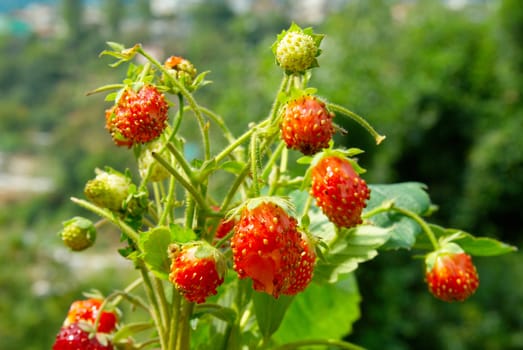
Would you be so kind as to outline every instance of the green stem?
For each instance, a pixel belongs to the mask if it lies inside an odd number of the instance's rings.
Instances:
[[[153,290],[157,299],[159,303],[159,315],[163,325],[164,329],[167,331],[169,323],[170,315],[169,317],[170,310],[166,298],[165,293],[164,286],[161,280],[156,277],[152,277],[152,282]]]
[[[106,219],[114,224],[120,228],[122,232],[136,244],[138,243],[139,238],[139,234],[128,225],[119,218],[113,213],[107,209],[101,208],[87,201],[73,197],[70,197],[71,201],[80,206]]]
[[[255,128],[251,128],[229,145],[217,155],[215,157],[216,163],[218,163],[224,159],[232,153],[235,149],[248,140],[255,131]]]
[[[365,349],[357,345],[348,342],[336,340],[315,340],[311,339],[313,340],[308,340],[298,341],[291,343],[286,344],[272,348],[272,350],[289,350],[298,349],[303,347],[318,346],[325,346],[334,347],[339,349],[350,350],[365,350]]]
[[[167,148],[174,156],[179,165],[180,165],[186,174],[188,178],[192,180],[194,177],[193,170],[190,166],[188,162],[186,160],[184,156],[172,143],[167,143]]]
[[[176,349],[190,349],[190,318],[192,314],[194,306],[194,303],[188,302],[182,299],[182,305],[179,323],[180,326],[177,338]]]
[[[176,341],[179,330],[180,322],[179,322],[181,302],[181,296],[173,286],[173,289],[171,303],[171,314],[169,332],[168,346],[168,350],[175,349]]]
[[[272,123],[277,119],[278,115],[278,111],[281,104],[280,99],[280,94],[283,92],[287,92],[289,89],[290,76],[286,74],[284,74],[277,92],[269,114],[269,119],[272,125]]]
[[[166,332],[160,314],[160,309],[159,304],[157,299],[147,270],[143,264],[139,264],[139,268],[142,278],[144,282],[145,291],[152,308],[150,312],[156,327],[159,336],[161,347],[162,349],[166,349],[167,342],[165,338]]]
[[[267,162],[263,171],[261,175],[262,178],[266,180],[273,169],[275,169],[274,164],[275,166],[276,162],[282,153],[282,152],[286,146],[284,142],[280,142],[276,149],[271,156]]]
[[[120,89],[126,86],[123,84],[109,84],[95,89],[88,92],[85,94],[88,96],[98,93],[106,91]]]
[[[202,106],[198,106],[201,112],[202,112],[212,119],[218,126],[221,129],[224,136],[227,140],[231,143],[235,141],[235,138],[225,123],[222,117],[215,113],[211,110]]]
[[[173,131],[171,135],[168,140],[169,141],[170,141],[172,137],[176,134],[181,124],[182,119],[184,110],[183,105],[183,96],[180,94],[178,94],[178,101],[179,105],[178,108],[178,112],[173,120],[172,127]]]
[[[327,108],[334,112],[338,112],[344,115],[349,117],[355,121],[367,130],[374,138],[377,145],[378,145],[387,137],[380,134],[362,117],[342,106],[331,103],[327,103]]]
[[[159,220],[158,221],[158,226],[165,224],[167,221],[168,216],[171,214],[171,210],[174,204],[175,200],[175,196],[176,182],[174,177],[171,177],[169,181],[169,189],[166,197],[165,198],[165,204],[163,208],[162,215],[161,215]]]
[[[163,166],[167,169],[180,184],[191,194],[201,208],[208,210],[207,205],[205,200],[191,183],[188,181],[175,169],[164,159],[160,155],[155,152],[152,152],[152,156]]]
[[[235,179],[232,185],[224,199],[221,204],[221,208],[223,209],[227,209],[234,198],[239,187],[240,187],[244,180],[246,178],[250,171],[250,166],[246,165],[242,171],[238,175]]]
[[[369,218],[382,212],[395,211],[403,215],[408,217],[417,223],[421,227],[422,231],[426,234],[429,239],[435,250],[439,250],[440,246],[438,242],[434,233],[428,224],[417,214],[407,209],[395,206],[393,202],[385,204],[370,211],[364,214],[364,218]]]
[[[200,130],[202,136],[202,140],[204,147],[205,160],[208,160],[210,157],[210,147],[209,142],[208,127],[207,127],[200,110],[194,98],[188,90],[176,79],[169,72],[164,65],[163,65],[153,57],[148,54],[141,46],[137,46],[137,51],[147,59],[152,64],[167,77],[179,91],[185,99],[194,113],[199,124]],[[182,109],[182,106],[178,107]]]
[[[252,136],[251,140],[249,153],[250,157],[251,172],[252,180],[252,188],[253,196],[256,197],[260,195],[259,180],[258,172],[259,168],[259,148],[257,140],[257,135],[256,133]]]

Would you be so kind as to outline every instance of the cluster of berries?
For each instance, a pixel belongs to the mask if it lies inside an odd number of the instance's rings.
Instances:
[[[115,96],[114,105],[105,111],[106,127],[117,146],[134,147],[142,182],[138,189],[129,176],[113,170],[97,170],[96,177],[86,184],[84,193],[92,205],[112,214],[108,218],[121,218],[138,233],[143,227],[142,217],[150,208],[164,203],[149,204],[145,183],[165,180],[171,176],[182,183],[195,199],[203,215],[196,220],[199,230],[205,230],[200,239],[169,244],[168,252],[153,252],[158,255],[168,254],[168,279],[189,303],[203,303],[210,297],[217,294],[219,286],[224,283],[228,268],[232,268],[240,279],[250,279],[254,290],[265,293],[277,298],[283,295],[294,295],[305,290],[312,281],[319,251],[318,240],[304,223],[300,224],[294,215],[292,205],[281,195],[261,196],[256,177],[258,150],[253,151],[250,160],[253,188],[245,200],[225,218],[209,211],[206,194],[200,198],[196,196],[200,178],[193,174],[192,164],[184,163],[183,150],[175,142],[183,143],[176,134],[179,123],[170,129],[168,119],[169,104],[164,92],[186,97],[203,81],[190,62],[181,57],[171,55],[163,65],[157,64],[161,74],[158,86],[142,72],[140,82],[125,83]],[[311,199],[341,235],[363,223],[362,213],[371,195],[370,189],[360,175],[361,171],[350,151],[333,149],[333,136],[339,128],[332,120],[340,109],[316,96],[311,89],[305,88],[309,70],[318,66],[316,58],[320,53],[319,45],[323,37],[293,25],[289,30],[281,33],[273,47],[277,63],[289,77],[285,90],[280,93],[272,115],[268,118],[272,142],[278,131],[283,145],[300,153],[311,163],[303,179]],[[92,349],[112,350],[111,335],[119,319],[114,311],[101,310],[102,299],[90,299],[73,303],[65,322],[57,337],[52,350]],[[454,243],[440,247],[426,256],[426,281],[432,294],[445,301],[464,300],[476,291],[479,283],[477,272],[469,256]],[[94,244],[96,230],[89,220],[77,217],[65,223],[61,236],[66,245],[77,252]],[[133,241],[131,250],[139,246],[139,238]],[[184,107],[179,105],[178,123]]]
[[[52,350],[113,350],[114,347],[111,341],[111,336],[116,329],[118,321],[118,314],[116,310],[106,309],[102,309],[103,300],[96,298],[91,298],[83,300],[79,300],[72,303],[62,327],[56,337]]]

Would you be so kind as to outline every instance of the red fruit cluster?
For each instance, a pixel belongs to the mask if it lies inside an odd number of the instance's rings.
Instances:
[[[477,289],[479,285],[479,279],[477,271],[470,256],[465,253],[441,253],[436,256],[431,267],[427,266],[426,276],[426,280],[430,292],[436,297],[441,300],[449,302],[456,301],[463,301],[473,294]]]
[[[361,215],[362,211],[366,206],[366,202],[370,197],[370,192],[365,181],[359,177],[348,159],[336,156],[328,156],[323,158],[312,168],[311,177],[312,184],[310,193],[316,200],[317,204],[330,221],[340,227],[350,228],[362,223]]]
[[[217,249],[202,241],[183,245],[184,246],[172,245],[170,248],[171,268],[169,276],[170,281],[174,284],[178,291],[190,302],[203,303],[207,297],[217,294],[217,287],[221,285],[224,281],[224,276],[226,268],[225,263],[225,259],[222,254]]]
[[[287,214],[284,209],[272,202],[263,202],[252,209],[245,207],[238,222],[235,227],[235,232],[231,240],[234,268],[241,279],[249,277],[253,282],[253,289],[270,294],[277,298],[280,294],[293,295],[305,289],[311,280],[315,261],[315,255],[308,242],[298,230],[296,220]]]
[[[316,97],[307,95],[291,101],[285,107],[282,119],[281,128],[281,135],[288,148],[294,149],[299,151],[306,155],[312,155],[323,149],[328,147],[330,141],[335,131],[332,120],[334,114],[327,110],[324,103],[317,99]]]
[[[113,350],[113,346],[110,340],[110,335],[116,328],[118,317],[115,311],[106,310],[100,311],[103,300],[95,298],[88,298],[90,299],[76,301],[71,304],[69,311],[62,327],[56,337],[52,350]],[[99,316],[98,327],[95,331],[94,327]]]
[[[114,106],[106,111],[106,128],[110,133],[115,143],[119,146],[125,146],[130,147],[136,144],[140,144],[147,143],[159,137],[166,127],[166,123],[168,116],[168,105],[163,94],[158,91],[153,85],[145,85],[137,92],[130,88],[126,88],[123,92],[120,98]]]
[[[67,326],[62,327],[56,338],[55,342],[53,345],[52,350],[113,350],[113,346],[107,339],[96,336],[91,336],[91,333],[81,328],[78,323],[74,323]]]
[[[100,311],[103,301],[102,299],[90,298],[85,300],[79,300],[72,303],[68,312],[64,325],[69,325],[78,322],[82,320],[94,325]],[[97,330],[99,332],[109,333],[115,330],[118,320],[117,314],[113,311],[103,310],[101,313]]]

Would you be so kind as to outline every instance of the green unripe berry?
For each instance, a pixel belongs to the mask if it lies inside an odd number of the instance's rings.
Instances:
[[[81,217],[74,217],[74,218],[63,223],[63,229],[60,233],[60,236],[65,245],[74,251],[80,251],[84,250],[93,245],[96,239],[96,229],[91,221],[85,218]]]
[[[313,67],[315,62],[318,51],[315,41],[312,36],[300,32],[288,31],[278,44],[276,48],[276,59],[279,65],[288,72],[295,73],[305,72],[308,69]]]
[[[127,199],[133,185],[131,179],[125,175],[115,171],[109,172],[97,170],[97,176],[86,183],[84,190],[86,197],[93,203],[103,208],[106,208],[113,211],[118,211],[122,210],[123,201]]]
[[[170,175],[169,171],[155,160],[152,154],[154,152],[159,153],[162,147],[162,143],[159,141],[153,141],[142,151],[138,158],[138,168],[140,176],[144,179],[147,175],[147,172],[149,172],[147,179],[152,182],[158,182],[167,179]],[[169,155],[169,153],[164,151],[160,154],[164,157]]]

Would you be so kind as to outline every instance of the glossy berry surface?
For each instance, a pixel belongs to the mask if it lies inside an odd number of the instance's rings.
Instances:
[[[116,105],[106,111],[106,128],[110,133],[114,141],[117,145],[130,147],[136,144],[141,144],[150,142],[159,137],[166,127],[166,123],[168,116],[168,105],[163,94],[157,90],[154,86],[149,85],[145,85],[137,92],[130,88],[125,89]]]
[[[299,151],[305,155],[312,155],[323,149],[328,147],[329,143],[335,131],[332,121],[333,115],[326,109],[325,104],[313,96],[303,96],[299,98],[291,101],[285,106],[281,124],[281,135],[288,148],[294,149]]]
[[[356,173],[348,159],[336,156],[328,156],[323,158],[312,168],[311,177],[311,188],[310,193],[315,198],[318,205],[331,222],[340,227],[350,228],[362,223],[361,215],[362,211],[366,206],[366,202],[370,197],[370,191],[365,181]]]
[[[456,301],[464,301],[476,291],[479,285],[479,276],[470,256],[465,253],[444,253],[436,255],[431,267],[427,266],[426,277],[426,281],[430,292],[438,299],[449,302]]]
[[[215,248],[204,242],[194,242],[196,243],[186,244],[180,247],[175,245],[170,248],[171,266],[169,277],[170,281],[174,284],[177,289],[188,301],[198,303],[204,303],[207,297],[217,294],[217,287],[223,283],[226,268],[225,259],[222,254]]]
[[[79,323],[74,323],[67,326],[62,327],[56,337],[52,350],[113,350],[113,346],[109,340],[100,341],[96,335],[91,336],[90,333],[80,328]]]
[[[291,295],[303,290],[310,280],[307,262],[302,265],[302,254],[307,255],[304,251],[301,234],[298,230],[296,220],[287,214],[284,209],[272,202],[263,202],[254,208],[244,208],[240,218],[235,227],[235,232],[231,240],[231,245],[233,254],[234,268],[240,278],[251,278],[253,282],[253,288],[258,291],[267,293],[277,297],[281,294]]]

